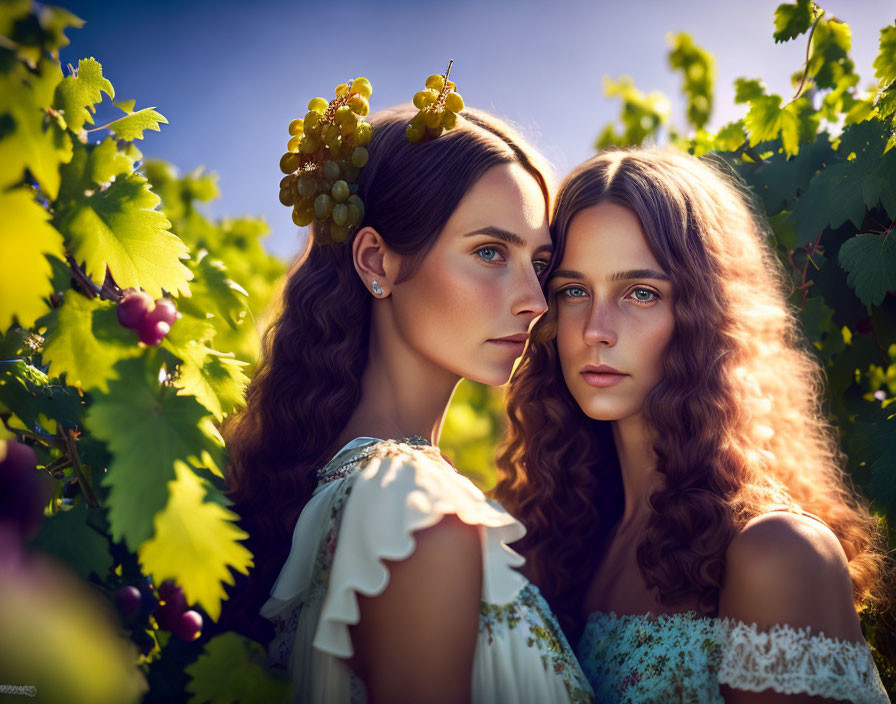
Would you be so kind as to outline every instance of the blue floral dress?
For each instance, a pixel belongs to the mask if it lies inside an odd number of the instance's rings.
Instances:
[[[621,615],[597,611],[590,614],[576,652],[598,699],[623,704],[646,704],[650,702],[701,704],[724,704],[720,684],[753,693],[768,689],[787,694],[803,693],[861,704],[885,704],[889,702],[867,644],[848,642],[786,625],[776,625],[766,632],[732,619],[702,616],[693,611],[657,615],[645,614]]]
[[[363,703],[367,701],[363,683],[344,662],[354,654],[348,628],[359,621],[358,595],[375,596],[385,591],[390,574],[383,560],[406,559],[414,550],[413,532],[436,524],[444,515],[455,514],[466,524],[479,526],[483,557],[483,579],[478,638],[473,661],[472,702],[480,704],[537,704],[593,702],[593,692],[552,612],[537,588],[515,570],[524,560],[506,545],[526,534],[521,524],[485,496],[423,440],[416,444],[359,437],[346,445],[318,474],[318,485],[296,524],[291,551],[260,614],[273,622],[276,634],[269,646],[270,660],[287,668],[291,678],[293,702]]]

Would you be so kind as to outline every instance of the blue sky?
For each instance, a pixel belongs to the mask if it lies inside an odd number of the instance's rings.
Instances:
[[[672,98],[672,122],[684,127],[684,106],[679,97],[680,78],[666,67],[667,33],[685,30],[717,57],[716,105],[710,128],[742,116],[744,109],[733,104],[733,80],[739,76],[764,79],[772,91],[789,95],[789,75],[803,64],[806,38],[776,46],[772,39],[774,10],[781,0],[692,0],[682,1],[524,0],[428,2],[421,0],[302,2],[84,2],[59,1],[86,21],[84,28],[67,32],[73,43],[62,52],[63,63],[94,55],[115,87],[117,99],[136,99],[138,108],[155,106],[170,122],[139,144],[145,155],[165,159],[185,172],[199,166],[218,173],[222,197],[207,207],[212,216],[256,215],[265,218],[272,232],[264,241],[267,250],[290,259],[305,238],[278,200],[279,158],[285,149],[288,121],[304,114],[309,98],[320,95],[329,99],[336,84],[364,74],[373,82],[372,110],[408,101],[431,73],[443,73],[449,59],[455,59],[451,75],[466,103],[511,120],[554,166],[558,177],[593,154],[592,144],[599,129],[617,115],[618,103],[603,96],[602,76],[630,75],[642,91],[660,90]],[[826,11],[851,24],[854,61],[864,84],[872,82],[880,28],[896,20],[896,4],[890,0],[820,0]]]

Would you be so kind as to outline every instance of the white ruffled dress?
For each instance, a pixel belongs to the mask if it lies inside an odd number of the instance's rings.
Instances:
[[[274,624],[275,636],[268,647],[270,660],[286,668],[292,681],[292,702],[358,704],[367,701],[363,683],[344,662],[354,654],[348,628],[359,621],[358,595],[375,596],[385,591],[390,575],[382,560],[403,560],[411,555],[415,546],[413,532],[435,525],[444,515],[453,514],[469,525],[479,526],[483,564],[482,597],[471,687],[473,704],[543,704],[593,701],[593,692],[556,620],[537,588],[514,569],[525,561],[506,545],[526,534],[522,525],[460,474],[429,445],[362,437],[349,442],[318,474],[318,485],[296,523],[291,551],[260,614]]]

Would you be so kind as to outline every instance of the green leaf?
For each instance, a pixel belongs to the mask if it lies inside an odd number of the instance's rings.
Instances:
[[[109,393],[97,395],[85,419],[85,426],[89,433],[106,443],[113,457],[102,484],[109,489],[109,520],[114,540],[124,539],[128,547],[134,551],[153,534],[153,518],[168,504],[168,482],[175,478],[174,462],[180,460],[214,468],[220,475],[224,457],[223,442],[209,422],[208,412],[193,396],[179,396],[155,383],[144,359],[130,359],[119,362],[114,369],[120,376],[109,383]]]
[[[78,262],[85,262],[85,271],[93,280],[104,281],[107,265],[120,288],[143,288],[155,298],[161,297],[163,287],[166,291],[187,293],[192,272],[179,261],[188,257],[188,247],[175,235],[168,230],[171,224],[164,214],[154,209],[159,203],[159,198],[149,189],[146,179],[134,172],[115,180],[109,187],[68,203],[56,215],[57,226],[65,236],[70,249]]]
[[[99,188],[106,188],[115,177],[132,172],[133,161],[118,149],[115,140],[110,136],[98,144],[85,144],[77,143],[74,147],[71,160],[61,168],[62,184],[60,189],[58,206],[61,211],[72,207],[73,203],[83,199]]]
[[[230,631],[214,637],[206,644],[203,652],[195,661],[184,669],[192,678],[186,688],[192,695],[188,704],[264,704],[289,701],[289,682],[282,670],[275,671],[264,666],[267,656],[264,647],[234,632]]]
[[[22,359],[0,365],[0,402],[27,426],[32,427],[39,423],[40,414],[58,421],[65,427],[77,427],[81,425],[81,418],[86,408],[86,402],[70,386],[59,384],[51,384],[46,374]]]
[[[715,75],[715,59],[712,54],[694,43],[693,39],[688,33],[681,32],[667,35],[671,48],[667,57],[671,69],[681,71],[684,79],[683,89],[687,99],[687,119],[698,130],[705,126],[712,112]]]
[[[31,542],[30,547],[39,549],[62,561],[80,577],[86,581],[93,572],[102,580],[106,578],[112,566],[108,540],[88,525],[88,506],[82,503],[69,510],[59,511],[51,517],[45,519],[39,532]]]
[[[66,292],[62,306],[56,309],[46,318],[47,329],[43,357],[44,363],[49,364],[49,375],[57,377],[65,373],[67,384],[86,390],[97,389],[108,392],[108,382],[115,377],[114,365],[117,361],[142,355],[136,333],[121,326],[118,322],[115,303],[97,298],[90,299],[72,289]]]
[[[845,348],[845,344],[842,333],[833,321],[834,310],[827,306],[821,297],[811,297],[806,300],[799,315],[808,339],[817,347],[824,357],[830,357],[840,352]]]
[[[251,553],[239,542],[250,536],[235,525],[238,515],[216,503],[204,500],[205,492],[202,482],[183,461],[174,461],[176,479],[169,482],[169,500],[167,506],[154,518],[154,536],[139,547],[138,556],[146,574],[151,574],[157,584],[167,579],[173,579],[182,587],[188,603],[199,603],[214,621],[220,616],[221,602],[227,597],[222,584],[235,584],[229,567],[246,575],[253,564]]]
[[[775,32],[773,36],[776,43],[788,41],[807,31],[811,25],[816,8],[815,3],[810,0],[798,0],[794,5],[785,4],[779,5],[775,11]]]
[[[838,257],[841,265],[848,273],[848,284],[855,289],[857,296],[867,305],[877,306],[881,303],[889,291],[896,291],[896,244],[892,235],[860,234],[847,240],[840,248]]]
[[[745,125],[750,135],[750,145],[755,146],[761,142],[773,140],[780,134],[785,153],[789,155],[797,154],[799,147],[801,128],[801,106],[797,103],[793,102],[781,107],[782,98],[777,95],[762,95],[751,99],[750,108],[744,119]]]
[[[244,404],[244,393],[249,380],[242,370],[247,364],[235,358],[233,353],[221,353],[203,344],[214,336],[214,327],[211,323],[189,315],[185,315],[175,322],[162,344],[179,360],[179,375],[175,383],[180,393],[193,395],[210,411],[219,423],[228,414]]]
[[[848,54],[851,48],[851,31],[847,23],[832,18],[828,20],[822,19],[816,27],[812,43],[812,49],[807,69],[808,74],[819,88],[834,88],[844,75],[853,73],[854,65]]]
[[[40,11],[39,17],[41,25],[46,33],[45,44],[46,48],[52,51],[56,51],[60,48],[67,46],[71,43],[64,32],[69,27],[81,28],[84,24],[84,20],[62,7],[50,6],[43,6]]]
[[[120,139],[130,141],[136,139],[143,139],[143,130],[160,131],[159,123],[168,124],[167,119],[153,108],[146,108],[139,111],[131,113],[105,126]]]
[[[136,101],[135,99],[129,99],[131,100],[113,101],[113,104],[124,112],[128,114],[133,113],[135,107]]]
[[[194,275],[190,287],[191,296],[178,299],[178,308],[183,312],[191,311],[195,317],[204,317],[208,312],[235,330],[242,321],[248,308],[248,294],[246,290],[230,278],[227,268],[222,261],[209,256],[207,249],[199,250],[196,260],[191,259],[186,263]]]
[[[810,143],[803,146],[797,155],[788,158],[785,154],[778,153],[773,155],[750,173],[749,178],[762,198],[768,215],[772,215],[790,206],[797,195],[808,187],[814,175],[828,163],[835,159],[835,153],[831,146],[827,133],[822,133]]]
[[[765,94],[765,89],[761,81],[756,79],[746,79],[741,77],[735,80],[735,103],[741,104],[749,102]]]
[[[65,256],[62,238],[59,232],[50,225],[48,212],[35,202],[29,188],[19,188],[0,193],[0,261],[7,262],[0,280],[0,330],[6,330],[15,318],[22,327],[32,327],[37,317],[47,312],[48,306],[44,298],[52,292],[49,280],[52,269],[44,253],[61,257]]]
[[[882,88],[888,86],[896,81],[896,25],[890,25],[882,29],[880,35],[880,49],[878,55],[873,62],[873,66],[875,70],[875,76],[880,79]]]
[[[102,92],[108,94],[110,98],[114,98],[114,89],[112,85],[102,74],[102,65],[92,57],[80,60],[76,75],[66,76],[56,88],[55,105],[64,115],[69,128],[76,132],[82,129],[84,123],[94,124],[92,113],[94,105],[102,100]]]
[[[0,130],[0,188],[19,183],[23,179],[25,167],[29,170],[50,199],[55,199],[59,189],[59,165],[71,159],[72,140],[53,119],[44,124],[45,110],[50,105],[46,95],[54,89],[62,75],[58,65],[48,61],[42,61],[37,74],[29,74],[20,69],[0,77],[0,123],[5,123],[5,129]]]

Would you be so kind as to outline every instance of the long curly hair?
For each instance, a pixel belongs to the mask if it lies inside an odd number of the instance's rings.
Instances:
[[[640,572],[663,604],[698,603],[705,614],[716,611],[728,544],[749,519],[781,505],[812,512],[831,526],[847,554],[857,610],[885,600],[883,533],[845,474],[837,436],[823,415],[824,376],[787,301],[789,282],[743,189],[716,166],[674,150],[654,148],[607,151],[585,162],[566,177],[558,191],[551,225],[559,263],[569,225],[579,211],[605,202],[625,206],[639,218],[649,249],[673,282],[675,327],[664,361],[664,378],[646,396],[643,413],[651,431],[663,485],[648,498],[651,512],[637,555]],[[498,456],[499,480],[494,495],[527,525],[527,536],[516,545],[526,555],[529,574],[555,608],[565,628],[575,634],[580,624],[579,609],[587,586],[625,502],[610,423],[586,418],[563,382],[556,344],[556,307],[551,296],[549,311],[534,326],[528,347],[507,389],[508,428]]]
[[[305,250],[293,264],[269,315],[270,322],[263,335],[259,365],[247,389],[246,407],[228,419],[222,429],[230,459],[226,493],[241,518],[256,565],[247,578],[238,578],[222,618],[225,627],[241,631],[264,642],[271,638],[271,626],[257,615],[290,549],[295,522],[316,486],[316,471],[339,449],[333,445],[362,397],[361,379],[368,360],[372,300],[354,268],[351,241],[341,245],[313,245],[313,224]],[[406,104],[372,115],[369,160],[356,182],[366,210],[360,227],[373,226],[393,251],[403,256],[399,282],[410,278],[438,237],[447,220],[465,194],[489,168],[503,164],[519,164],[534,177],[544,194],[547,212],[552,208],[549,165],[508,124],[482,111],[465,108],[454,129],[431,141],[413,145],[405,138],[405,127],[416,110]]]

